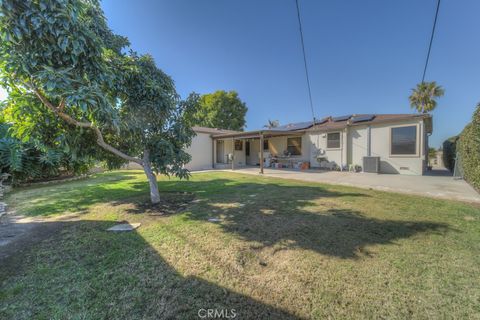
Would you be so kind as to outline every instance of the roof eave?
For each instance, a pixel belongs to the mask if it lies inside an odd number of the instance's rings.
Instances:
[[[367,121],[354,123],[345,123],[345,125],[331,128],[313,127],[307,130],[308,131],[322,131],[326,132],[329,131],[342,130],[346,128],[346,127],[355,126],[369,125],[373,124],[377,124],[394,123],[400,121],[420,119],[430,119],[433,117],[429,114],[415,114],[411,115],[407,115],[404,117],[400,117],[392,119],[387,119]]]
[[[307,131],[305,130],[283,131],[284,130],[272,130],[268,129],[270,130],[261,130],[245,132],[236,133],[232,133],[222,134],[212,135],[212,138],[216,139],[227,138],[245,138],[260,137],[261,135],[268,136],[276,136],[295,135],[299,133],[304,133]]]

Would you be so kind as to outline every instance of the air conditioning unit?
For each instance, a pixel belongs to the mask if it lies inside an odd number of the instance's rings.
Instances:
[[[379,173],[380,169],[380,157],[379,157],[365,156],[367,157],[363,157],[363,172],[372,173]]]

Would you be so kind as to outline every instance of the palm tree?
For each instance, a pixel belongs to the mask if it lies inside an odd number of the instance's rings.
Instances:
[[[411,107],[422,113],[427,113],[434,110],[436,107],[437,103],[435,99],[444,95],[445,90],[441,86],[437,85],[435,81],[431,82],[423,82],[417,85],[416,89],[412,89],[412,93],[409,98],[410,103]]]
[[[277,120],[270,120],[269,118],[267,126],[265,125],[263,126],[269,129],[272,129],[278,127],[279,125],[279,121]]]

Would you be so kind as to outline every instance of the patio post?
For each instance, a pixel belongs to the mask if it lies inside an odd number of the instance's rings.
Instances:
[[[212,169],[216,168],[215,167],[215,162],[216,146],[216,140],[214,139],[212,139],[212,150],[211,161]]]
[[[231,162],[232,160],[231,166],[232,166],[231,170],[233,171],[234,169],[234,158],[235,158],[234,154],[235,150],[235,144],[234,146],[235,141],[233,137],[232,138],[232,158]]]
[[[263,150],[264,138],[263,133],[260,133],[260,167],[260,174],[263,174],[264,172],[264,154]]]

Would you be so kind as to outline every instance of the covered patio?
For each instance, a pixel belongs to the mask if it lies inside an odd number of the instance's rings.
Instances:
[[[261,174],[267,167],[305,169],[309,168],[310,154],[309,144],[304,130],[291,131],[275,130],[265,130],[263,131],[239,132],[234,133],[222,134],[212,136],[213,146],[213,166],[217,169],[236,169],[250,167],[258,167]]]

